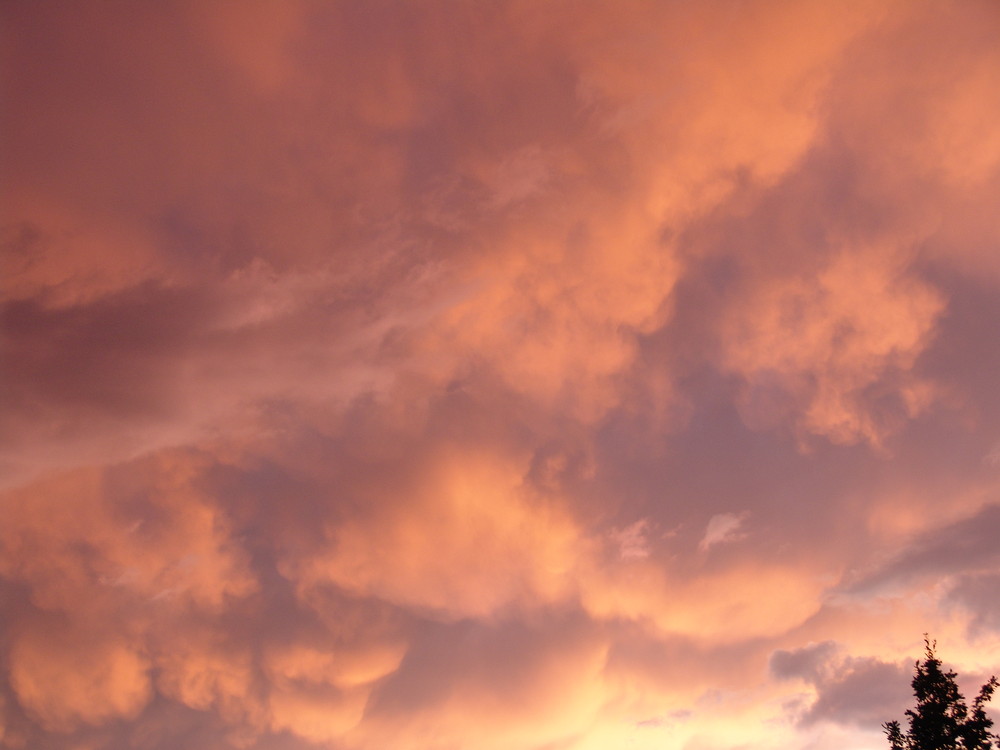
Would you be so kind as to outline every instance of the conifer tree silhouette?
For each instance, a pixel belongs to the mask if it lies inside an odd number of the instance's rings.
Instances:
[[[905,712],[908,718],[909,729],[904,733],[898,721],[890,721],[883,725],[891,750],[992,750],[994,746],[1000,750],[1000,736],[992,732],[993,721],[985,712],[985,706],[999,684],[995,676],[983,685],[970,711],[955,682],[956,672],[942,670],[942,662],[936,657],[936,641],[930,641],[925,634],[925,659],[916,663],[914,676],[911,683],[917,702],[915,708]]]

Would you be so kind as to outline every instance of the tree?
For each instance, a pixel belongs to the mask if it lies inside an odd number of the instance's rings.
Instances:
[[[985,705],[991,698],[999,683],[995,676],[983,685],[977,698],[973,701],[971,714],[955,682],[956,672],[942,670],[942,662],[936,657],[936,641],[932,642],[925,637],[925,659],[916,663],[912,685],[917,702],[914,709],[906,711],[909,727],[904,734],[899,721],[890,721],[883,725],[891,750],[991,750],[995,746],[1000,750],[1000,736],[991,732],[993,722],[985,711]]]

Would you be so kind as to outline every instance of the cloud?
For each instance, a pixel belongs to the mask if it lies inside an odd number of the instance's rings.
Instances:
[[[699,550],[706,551],[716,545],[736,541],[744,537],[744,533],[740,531],[747,514],[725,513],[712,516],[709,521],[704,535],[699,545]]]
[[[648,534],[650,523],[649,519],[640,519],[620,530],[616,530],[612,533],[612,537],[619,547],[619,555],[622,560],[647,558],[651,552]]]
[[[984,456],[983,461],[991,466],[1000,466],[1000,444],[995,444],[990,450],[988,454]]]
[[[496,727],[496,733],[481,739],[485,747],[571,742],[593,722],[594,713],[611,695],[601,676],[608,645],[594,627],[576,617],[554,614],[536,619],[534,626],[511,622],[491,624],[457,623],[437,626],[422,645],[411,651],[398,673],[381,687],[371,708],[374,746],[390,737],[408,747],[420,747],[432,731],[446,742],[456,742],[487,721]]]
[[[783,680],[798,678],[810,683],[816,691],[810,704],[799,717],[799,721],[806,726],[820,722],[830,722],[879,729],[889,716],[900,714],[909,696],[909,679],[907,671],[900,664],[888,663],[874,657],[855,657],[844,654],[841,645],[832,641],[826,641],[791,650],[778,650],[771,655],[769,663],[772,674]]]
[[[818,685],[818,696],[803,719],[807,723],[827,721],[857,725],[873,729],[878,728],[886,721],[885,717],[901,715],[901,709],[910,698],[908,686],[909,672],[897,664],[889,664],[873,658],[863,658],[848,661],[838,669],[836,675],[828,681]]]
[[[252,1],[236,9],[221,3],[3,4],[4,154],[0,493],[0,733],[10,746],[175,748],[489,749],[880,747],[879,722],[896,715],[914,639],[933,628],[970,670],[990,670],[996,660],[996,471],[990,459],[1000,404],[995,384],[1000,175],[995,7],[983,1],[945,9],[907,4],[649,3],[338,4]]]
[[[80,723],[101,724],[113,719],[134,718],[149,700],[151,693],[148,661],[138,649],[94,633],[53,632],[25,632],[16,637],[10,652],[9,680],[19,704],[48,730],[59,732],[72,729]]]
[[[814,643],[792,650],[777,650],[770,655],[769,666],[772,673],[780,679],[802,678],[815,683],[822,678],[828,666],[833,660],[839,650],[838,644],[832,641],[826,641],[819,643]]]
[[[900,274],[899,264],[880,250],[871,248],[860,251],[839,253],[816,276],[778,281],[741,310],[728,335],[730,366],[749,376],[744,410],[751,422],[768,417],[757,410],[767,408],[755,389],[765,387],[770,379],[802,401],[801,426],[808,432],[827,436],[835,442],[850,443],[863,438],[877,445],[884,439],[886,428],[868,406],[868,393],[881,386],[887,376],[891,379],[888,388],[898,393],[902,415],[914,417],[927,408],[936,391],[931,383],[907,376],[917,355],[923,350],[944,304],[932,287]]]
[[[447,618],[488,617],[509,605],[537,598],[539,603],[564,599],[572,588],[572,575],[587,544],[580,530],[558,504],[532,497],[521,485],[526,467],[463,451],[438,456],[428,455],[417,476],[411,477],[404,504],[380,497],[367,512],[331,526],[328,552],[315,554],[300,562],[293,559],[286,564],[286,571],[306,587],[331,583],[356,593],[435,612]]]
[[[974,629],[984,632],[996,631],[1000,626],[1000,608],[997,595],[1000,585],[1000,576],[990,572],[973,572],[961,574],[954,579],[947,596],[948,600],[959,604],[972,614],[972,624]]]
[[[947,579],[958,572],[974,572],[993,569],[999,553],[993,543],[1000,518],[1000,506],[988,503],[971,516],[941,528],[931,526],[896,555],[873,570],[859,576],[857,580],[846,582],[845,589],[850,592],[869,593],[884,592],[890,595],[908,586],[918,585],[927,581],[935,582]]]

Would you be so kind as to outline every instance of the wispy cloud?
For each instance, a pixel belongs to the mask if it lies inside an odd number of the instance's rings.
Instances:
[[[720,544],[729,543],[743,539],[746,535],[742,528],[748,513],[723,513],[712,516],[707,525],[704,535],[699,543],[700,551],[706,551],[712,547]]]

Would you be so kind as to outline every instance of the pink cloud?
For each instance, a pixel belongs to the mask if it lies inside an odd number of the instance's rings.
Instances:
[[[3,5],[4,141],[0,477],[0,738],[12,747],[371,748],[656,748],[881,747],[880,703],[928,629],[953,644],[956,664],[978,674],[997,665],[996,560],[986,543],[997,501],[997,305],[1000,174],[997,11],[988,1],[947,8],[885,2],[843,7],[769,2],[411,4],[251,1],[238,9],[219,3]]]

